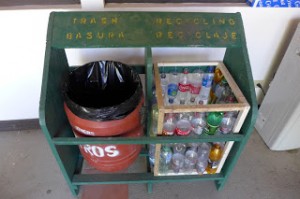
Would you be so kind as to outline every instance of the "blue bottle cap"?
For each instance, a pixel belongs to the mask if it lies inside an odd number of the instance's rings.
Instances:
[[[169,98],[171,99],[168,100],[170,104],[173,104],[174,103],[174,99]]]

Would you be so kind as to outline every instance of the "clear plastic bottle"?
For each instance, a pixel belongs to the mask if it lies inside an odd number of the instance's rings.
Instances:
[[[177,96],[178,90],[178,81],[179,77],[177,72],[174,72],[170,74],[168,86],[167,93],[168,95],[167,99],[168,97],[168,104],[170,105],[174,104],[176,96]]]
[[[178,86],[178,98],[181,105],[186,104],[186,103],[188,96],[190,88],[190,85],[188,77],[188,73],[189,73],[187,68],[186,67],[181,75]]]
[[[198,158],[196,166],[197,171],[199,174],[203,174],[204,173],[206,169],[208,164],[208,160],[211,148],[211,147],[210,143],[201,143],[198,147],[198,152],[197,150]]]
[[[197,152],[199,157],[205,158],[207,159],[209,155],[211,149],[211,145],[208,143],[200,143],[198,147],[198,151]]]
[[[196,100],[197,104],[204,104],[204,105],[208,104],[208,103],[210,99],[210,92],[212,87],[212,83],[214,76],[214,67],[212,66],[207,68],[207,73],[205,73],[202,82],[202,86],[199,95]]]
[[[162,145],[161,152],[160,156],[162,161],[160,162],[166,165],[170,165],[169,164],[171,161],[172,156],[172,152],[171,148],[167,145]]]
[[[225,94],[225,89],[228,89],[229,88],[227,80],[224,78],[217,84],[216,85],[214,91],[211,92],[211,103],[213,104],[220,101],[221,97]],[[227,91],[226,94],[227,96]]]
[[[151,114],[152,116],[152,131],[151,135],[157,135],[158,115],[158,108],[157,104],[156,91],[154,86],[152,90],[153,91],[152,96],[152,108],[151,106],[152,110]]]
[[[199,94],[201,89],[203,76],[203,72],[200,69],[198,70],[199,69],[195,70],[191,76],[190,85],[190,104],[195,104],[196,102],[196,98]]]
[[[169,113],[165,115],[164,121],[162,134],[165,135],[170,136],[174,135],[176,127],[176,119],[175,114],[171,113]]]
[[[186,154],[185,153],[187,147],[185,143],[174,143],[172,147],[174,155],[176,153]]]
[[[202,86],[199,94],[197,98],[196,99],[197,104],[200,104],[207,105],[209,101],[211,86],[207,87],[202,85]]]
[[[153,170],[155,163],[155,144],[150,144],[148,145],[149,149],[148,153],[149,155],[149,161],[151,170],[153,171]]]
[[[236,118],[234,117],[235,113],[233,112],[226,112],[224,115],[224,116],[220,125],[220,130],[222,134],[227,134],[232,131]]]
[[[192,127],[190,121],[190,115],[187,113],[183,113],[185,114],[182,114],[181,118],[177,121],[176,125],[176,129],[175,130],[176,134],[180,136],[184,136],[189,135],[192,129]]]
[[[228,84],[225,84],[225,86],[222,90],[219,95],[219,97],[216,101],[217,105],[218,104],[230,103],[231,102],[227,102],[228,97],[232,94],[231,89]]]
[[[161,85],[163,98],[164,98],[167,92],[168,88],[168,81],[167,77],[165,73],[161,73],[160,77],[161,81]]]
[[[199,156],[197,160],[196,166],[195,166],[197,171],[199,175],[202,175],[205,171],[207,167],[208,163],[208,158],[206,157]]]
[[[182,169],[184,165],[185,156],[183,154],[179,153],[174,153],[172,157],[171,164],[171,166],[174,172],[177,173],[181,170],[179,169]]]
[[[161,149],[160,158],[160,171],[163,172],[167,172],[169,169],[170,164],[172,157],[172,152],[171,148],[167,145],[162,145]]]
[[[201,112],[195,112],[193,117],[191,121],[192,129],[193,127],[193,132],[197,135],[201,135],[206,125],[205,113],[203,112],[199,113]]]
[[[198,156],[198,155],[195,148],[191,148],[187,150],[185,154],[184,167],[185,171],[190,172],[194,169],[197,162]]]
[[[231,89],[230,89],[227,95],[226,94],[225,92],[223,95],[224,97],[221,99],[223,100],[218,103],[236,103],[237,101],[234,94]],[[225,99],[222,99],[224,98],[225,96]]]

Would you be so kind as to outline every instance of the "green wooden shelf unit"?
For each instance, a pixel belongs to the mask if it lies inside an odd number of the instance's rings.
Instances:
[[[214,180],[218,191],[223,188],[253,130],[257,114],[257,105],[252,74],[249,61],[242,18],[240,13],[207,13],[185,12],[53,12],[50,16],[48,28],[47,40],[39,111],[40,125],[64,177],[74,197],[79,193],[80,185],[145,183],[149,186],[147,191],[151,192],[153,183],[183,181],[199,181]],[[63,99],[61,93],[61,82],[70,69],[65,50],[71,48],[145,48],[145,65],[136,67],[137,72],[146,74],[146,105],[151,105],[153,74],[152,48],[156,47],[169,49],[173,47],[206,48],[226,48],[223,62],[246,98],[251,108],[239,133],[235,134],[212,136],[201,135],[198,140],[188,137],[149,137],[151,125],[151,106],[146,106],[146,135],[138,138],[124,138],[120,137],[114,138],[75,138],[64,111],[63,106]],[[78,144],[137,144],[164,143],[213,142],[215,141],[235,141],[231,150],[220,173],[210,175],[194,176],[190,175],[184,176],[154,176],[149,169],[143,173],[89,174],[80,173],[83,161],[79,151]],[[147,156],[146,149],[141,155]]]

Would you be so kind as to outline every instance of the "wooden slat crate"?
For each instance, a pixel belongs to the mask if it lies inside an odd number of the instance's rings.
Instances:
[[[222,62],[195,62],[191,63],[185,62],[183,63],[178,62],[174,63],[158,63],[154,65],[154,74],[156,90],[158,110],[158,114],[157,135],[162,136],[163,125],[164,121],[164,117],[166,113],[181,113],[204,112],[217,112],[238,111],[238,115],[233,128],[232,133],[238,133],[242,126],[250,109],[250,106],[247,101],[243,94],[225,66]],[[216,68],[219,68],[227,81],[236,99],[236,103],[223,104],[191,105],[165,105],[164,100],[162,95],[162,91],[160,79],[160,71],[163,67],[163,73],[168,73],[172,71],[175,67],[180,69],[187,68],[204,67],[208,66],[216,66]],[[175,173],[171,171],[162,173],[160,173],[159,169],[160,161],[160,157],[161,143],[156,145],[154,173],[155,176],[176,175],[189,175],[198,174],[196,171],[191,173]],[[221,173],[220,172],[231,149],[234,143],[233,141],[228,141],[225,145],[222,158],[217,169],[217,173]]]

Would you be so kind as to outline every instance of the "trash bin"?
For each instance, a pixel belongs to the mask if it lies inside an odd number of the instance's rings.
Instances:
[[[143,135],[143,128],[141,110],[144,102],[141,81],[138,75],[133,71],[131,67],[119,62],[109,61],[98,61],[89,63],[77,68],[69,73],[65,79],[63,87],[64,107],[67,117],[76,137],[107,137],[111,136],[136,137]],[[141,149],[141,145],[105,145],[101,144],[89,145],[87,144],[79,146],[81,152],[86,161],[95,168],[102,171],[111,172],[119,171],[125,169],[132,164],[139,154]]]

